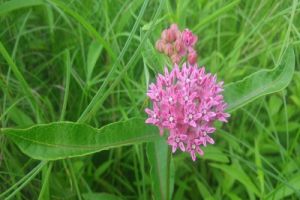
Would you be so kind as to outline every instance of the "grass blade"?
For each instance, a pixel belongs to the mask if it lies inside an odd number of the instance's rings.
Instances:
[[[1,4],[0,7],[0,15],[6,14],[12,11],[17,10],[23,8],[35,6],[42,5],[44,4],[44,1],[42,0],[25,0],[27,1],[21,0],[12,0]]]

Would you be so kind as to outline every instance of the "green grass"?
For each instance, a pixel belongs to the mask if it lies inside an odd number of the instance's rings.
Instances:
[[[296,0],[249,0],[243,1],[231,0],[164,0],[158,1],[127,0],[99,1],[93,0],[75,1],[50,0],[44,1],[0,0],[0,113],[1,127],[25,127],[38,123],[47,123],[65,120],[83,122],[97,128],[110,123],[134,117],[145,116],[144,109],[148,103],[145,93],[150,82],[155,81],[155,74],[162,72],[166,58],[156,52],[153,45],[160,36],[160,32],[174,22],[182,29],[187,27],[196,32],[199,38],[197,49],[200,55],[199,63],[215,74],[227,84],[239,80],[252,73],[262,69],[270,69],[280,63],[285,49],[290,45],[294,48],[296,59],[296,67],[293,79],[289,86],[282,91],[267,96],[261,97],[250,104],[233,112],[228,124],[220,126],[214,136],[216,144],[205,149],[206,154],[194,163],[186,153],[176,153],[172,158],[175,172],[173,193],[171,199],[179,200],[186,199],[300,199],[300,193],[300,67],[300,3]],[[123,199],[152,199],[159,196],[152,187],[154,179],[151,169],[153,163],[149,163],[146,144],[140,144],[104,151],[83,157],[47,162],[34,160],[24,155],[12,141],[0,133],[0,199],[10,198],[19,200],[44,199]]]

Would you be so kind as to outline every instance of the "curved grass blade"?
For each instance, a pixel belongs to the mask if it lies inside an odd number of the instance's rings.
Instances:
[[[25,0],[27,1],[21,0],[12,0],[1,4],[0,7],[0,15],[6,14],[6,13],[23,8],[35,6],[42,5],[44,4],[44,1],[42,0]]]
[[[98,129],[93,128],[87,125],[71,122],[57,122],[41,125],[36,125],[26,129],[11,129],[13,128],[2,129],[2,132],[9,138],[27,155],[32,158],[40,160],[55,160],[81,156],[117,147],[156,140],[160,136],[157,132],[156,127],[145,124],[144,119],[138,118],[110,124]]]
[[[295,57],[293,48],[289,47],[286,51],[280,64],[280,65],[273,69],[269,70],[265,69],[252,74],[239,81],[229,84],[224,87],[224,96],[225,100],[228,104],[227,112],[231,112],[249,103],[262,96],[276,92],[281,90],[288,86],[293,77],[295,65]]]

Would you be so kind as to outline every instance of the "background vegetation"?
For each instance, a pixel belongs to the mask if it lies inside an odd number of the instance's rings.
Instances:
[[[171,167],[175,172],[170,181],[171,199],[181,200],[186,199],[300,199],[300,120],[300,74],[299,70],[300,32],[300,3],[296,0],[254,0],[238,1],[216,0],[168,0],[164,1],[120,0],[74,0],[70,1],[54,0],[18,0],[6,1],[0,0],[0,40],[2,44],[0,50],[0,113],[1,127],[26,127],[38,123],[46,123],[63,120],[85,122],[98,129],[106,124],[138,116],[145,116],[144,109],[148,104],[145,93],[148,85],[163,68],[163,63],[169,62],[155,51],[153,46],[161,31],[172,23],[178,23],[181,29],[188,27],[200,37],[196,48],[200,54],[199,65],[205,65],[208,70],[218,74],[218,78],[228,83],[239,80],[252,73],[262,69],[271,69],[278,65],[285,50],[289,45],[293,46],[296,58],[296,67],[293,79],[287,88],[279,92],[263,97],[233,112],[228,124],[219,127],[214,136],[216,144],[205,149],[205,155],[193,163],[188,154],[180,153],[173,155]],[[0,135],[0,198],[25,199],[164,199],[164,195],[160,197],[152,183],[156,181],[150,173],[150,164],[147,158],[147,151],[151,146],[139,144],[104,151],[83,157],[47,162],[41,162],[24,155],[14,143],[3,135]],[[19,76],[12,71],[12,65],[19,69]],[[32,98],[28,100],[24,94],[31,94]],[[25,78],[20,82],[20,76]],[[91,101],[94,106],[89,106]]]

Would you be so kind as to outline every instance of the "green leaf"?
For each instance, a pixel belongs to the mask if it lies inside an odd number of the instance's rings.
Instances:
[[[84,124],[69,122],[58,122],[42,125],[36,125],[26,129],[2,129],[2,132],[9,138],[27,155],[35,159],[44,160],[54,160],[80,156],[86,155],[105,150],[117,147],[156,140],[160,137],[156,127],[145,124],[144,119],[136,118],[129,120],[113,123],[98,129],[96,129]]]
[[[227,110],[230,112],[235,110],[249,103],[262,96],[276,92],[281,90],[288,86],[293,77],[295,65],[295,57],[293,48],[289,47],[286,51],[280,64],[280,65],[273,69],[269,70],[267,69],[258,71],[243,79],[239,81],[226,85],[224,89],[224,96],[225,100],[228,104]]]
[[[147,144],[147,154],[149,162],[151,168],[150,172],[155,199],[171,199],[174,187],[174,166],[170,150],[165,138],[163,137],[158,138],[155,142]]]

